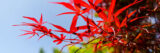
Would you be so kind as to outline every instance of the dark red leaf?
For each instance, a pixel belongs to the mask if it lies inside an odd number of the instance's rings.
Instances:
[[[134,2],[118,10],[114,15],[116,17],[125,10],[130,7],[142,1],[143,0],[135,2]]]

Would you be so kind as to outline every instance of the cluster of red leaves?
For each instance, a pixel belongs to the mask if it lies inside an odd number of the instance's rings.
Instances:
[[[120,43],[121,44],[125,44],[128,42],[123,39],[119,39],[115,37],[118,36],[120,31],[122,27],[127,27],[127,22],[132,22],[139,18],[144,18],[142,17],[137,17],[128,21],[128,20],[131,16],[137,12],[137,10],[135,10],[130,13],[126,12],[126,15],[124,19],[120,22],[119,19],[121,17],[118,17],[121,13],[130,7],[142,1],[143,0],[136,0],[132,3],[128,4],[128,5],[123,7],[118,10],[115,11],[116,0],[111,0],[111,3],[108,9],[102,7],[97,5],[103,2],[103,0],[86,0],[88,1],[80,0],[70,0],[73,2],[50,2],[50,3],[63,5],[65,7],[73,11],[71,12],[67,12],[59,14],[58,15],[70,14],[74,14],[74,16],[71,23],[70,28],[70,30],[66,30],[66,29],[58,25],[52,24],[50,24],[59,30],[48,29],[46,26],[42,25],[48,22],[43,22],[42,15],[39,21],[36,19],[31,17],[27,17],[25,16],[22,18],[26,18],[35,22],[36,23],[29,23],[23,22],[22,24],[18,25],[13,25],[16,26],[30,26],[32,27],[32,31],[22,30],[23,31],[28,32],[21,35],[20,36],[31,34],[33,34],[30,38],[36,35],[40,36],[38,32],[44,33],[38,38],[40,39],[45,36],[51,36],[49,37],[56,39],[52,42],[59,42],[56,44],[59,44],[66,41],[67,43],[68,41],[71,43],[67,45],[69,45],[82,43],[84,39],[82,38],[87,37],[89,40],[91,37],[95,39],[101,38],[99,39],[103,40],[97,43],[98,44],[104,44],[101,46],[108,46],[110,47],[116,45]],[[86,14],[91,14],[92,9],[93,10],[98,14],[98,17],[103,20],[95,21],[87,16],[83,16]],[[72,34],[78,37],[78,38],[67,39],[62,33],[60,36],[59,38],[59,36],[52,33],[53,31],[56,32],[64,33],[68,34]],[[76,27],[78,18],[83,18],[86,23],[84,24],[86,25],[78,26],[77,25]],[[106,41],[111,41],[111,43],[102,43]],[[86,44],[90,43],[92,41],[88,41]],[[80,32],[77,32],[81,30],[84,30]],[[105,13],[106,11],[107,13],[107,14]],[[99,47],[101,47],[100,45]]]
[[[22,36],[31,34],[33,35],[28,38],[29,39],[33,37],[33,36],[38,35],[39,37],[39,33],[38,32],[44,33],[38,38],[40,39],[45,36],[47,35],[51,37],[51,38],[55,38],[57,39],[52,42],[59,42],[56,44],[60,44],[65,38],[66,37],[62,34],[61,33],[61,37],[59,37],[56,35],[52,33],[52,29],[49,29],[45,26],[42,25],[48,22],[43,22],[43,20],[42,13],[39,21],[33,17],[28,17],[24,16],[22,17],[33,21],[34,22],[36,23],[29,23],[23,22],[22,24],[16,25],[12,25],[15,26],[31,26],[32,27],[32,31],[25,30],[21,30],[27,32],[21,35],[18,36]]]

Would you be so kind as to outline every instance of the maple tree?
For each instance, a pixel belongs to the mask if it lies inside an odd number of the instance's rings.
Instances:
[[[160,15],[156,12],[159,12],[159,8],[158,7],[160,4],[159,0],[70,0],[70,2],[49,2],[49,3],[62,5],[70,10],[71,10],[71,12],[67,12],[61,13],[56,16],[58,16],[66,14],[74,14],[70,27],[70,30],[68,30],[58,25],[57,25],[50,23],[45,22],[44,23],[42,14],[41,14],[40,20],[38,20],[33,17],[29,17],[25,16],[22,17],[33,21],[35,23],[30,23],[22,22],[24,23],[17,25],[13,25],[16,26],[30,26],[32,27],[32,31],[25,30],[21,30],[27,32],[19,36],[22,36],[31,34],[33,35],[28,38],[31,38],[38,34],[40,40],[42,38],[45,36],[48,36],[54,39],[53,42],[59,44],[60,44],[63,42],[69,42],[68,44],[63,47],[65,47],[71,45],[81,44],[82,45],[88,45],[90,44],[95,47],[93,47],[94,49],[92,50],[96,52],[104,48],[105,47],[114,47],[115,53],[120,52],[122,52],[126,50],[128,52],[153,52],[153,49],[155,53],[156,52],[160,51],[160,46],[158,46],[160,42],[159,39],[160,37],[156,37],[159,36],[155,34],[159,33],[159,28],[158,30],[159,24],[158,26],[159,22],[158,21],[154,21],[157,23],[152,23],[153,21],[152,22],[146,21],[149,18],[154,15]],[[80,17],[81,18],[86,22],[85,24],[81,26],[77,26],[77,21]],[[51,29],[47,28],[44,24],[49,24],[58,29],[59,30]],[[64,33],[67,34],[71,34],[79,38],[68,38],[66,37],[70,35],[65,36]],[[95,21],[93,18],[93,17],[97,17],[95,16],[100,17],[98,18],[102,20]],[[59,35],[61,36],[54,34],[54,32],[58,32],[62,34]],[[160,19],[155,17],[150,20],[154,19],[158,20]],[[38,32],[42,33],[42,36],[40,33],[40,36]],[[89,16],[85,16],[87,15],[91,15],[91,17]],[[85,38],[85,42],[84,40]]]

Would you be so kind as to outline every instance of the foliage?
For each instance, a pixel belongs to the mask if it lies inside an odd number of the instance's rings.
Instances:
[[[55,48],[54,47],[53,53],[60,53],[61,51],[59,49]]]
[[[78,50],[78,52],[82,52],[83,53],[83,51],[87,52],[96,53],[103,53],[102,49],[106,48],[108,49],[105,50],[109,50],[108,48],[112,48],[111,51],[114,50],[113,53],[119,53],[123,52],[132,53],[151,52],[160,52],[159,44],[160,42],[159,23],[160,25],[159,18],[159,7],[160,3],[159,0],[70,0],[70,2],[48,2],[54,4],[59,4],[71,10],[71,12],[66,12],[56,15],[58,16],[66,14],[74,14],[70,27],[70,29],[68,30],[64,28],[59,25],[54,24],[45,22],[43,20],[42,13],[39,21],[33,17],[28,17],[26,16],[22,17],[33,21],[35,23],[29,23],[23,22],[22,24],[13,26],[30,26],[32,27],[32,31],[25,30],[21,30],[27,32],[19,36],[21,36],[31,34],[32,34],[31,38],[36,35],[38,35],[40,40],[43,36],[48,36],[54,39],[53,42],[59,44],[63,42],[70,42],[66,45],[64,45],[64,47],[68,46],[72,46],[73,47],[69,48],[71,50],[70,53],[76,52]],[[84,25],[78,26],[77,25],[77,21],[80,17],[81,18],[85,21]],[[51,29],[47,28],[44,24],[49,24],[58,29],[59,30]],[[96,21],[92,18],[97,17],[102,20],[100,20]],[[72,45],[78,45],[78,44],[82,46],[80,48],[84,48],[83,49],[79,49],[79,47],[74,46]],[[53,32],[57,32],[61,33],[60,36],[56,34]],[[69,38],[71,35],[73,35],[76,37]],[[63,34],[72,34],[66,36]]]
[[[39,53],[44,53],[44,52],[43,48],[41,48]]]

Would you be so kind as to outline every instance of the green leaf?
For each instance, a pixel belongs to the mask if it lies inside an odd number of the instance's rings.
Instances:
[[[44,52],[43,48],[41,48],[39,53],[44,53]]]
[[[60,53],[60,50],[56,48],[54,48],[53,53]]]
[[[74,46],[69,46],[69,53],[75,53],[79,48],[80,47]]]

